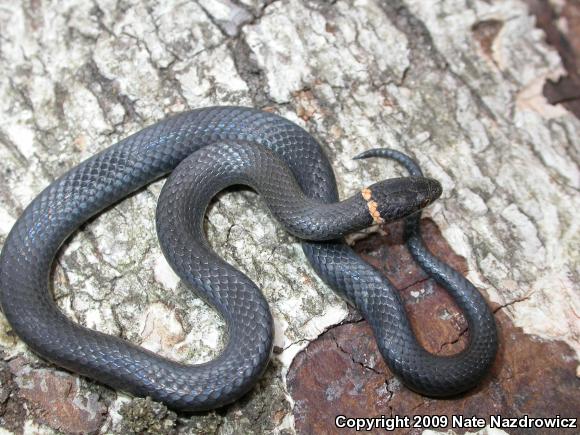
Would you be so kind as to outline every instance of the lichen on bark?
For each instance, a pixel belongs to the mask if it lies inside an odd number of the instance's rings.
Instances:
[[[197,1],[71,0],[69,2],[0,2],[0,175],[0,244],[25,206],[52,180],[84,159],[133,132],[172,113],[198,107],[229,104],[252,106],[274,111],[302,125],[321,141],[335,169],[341,196],[346,197],[374,180],[403,174],[400,168],[385,162],[354,163],[351,157],[370,147],[394,147],[415,156],[428,175],[441,181],[445,190],[441,199],[427,211],[455,252],[466,258],[469,279],[525,333],[570,347],[577,361],[580,351],[578,313],[579,232],[575,211],[580,209],[578,159],[580,122],[561,107],[549,105],[540,92],[543,82],[562,73],[561,62],[520,1],[442,1],[427,7],[418,0],[391,1],[365,0],[324,2],[311,0],[272,1],[234,0]],[[218,317],[180,283],[163,259],[154,231],[154,211],[162,180],[126,200],[84,226],[62,250],[54,275],[54,295],[63,312],[83,325],[130,340],[169,357],[186,362],[202,362],[215,356],[223,344],[224,325]],[[288,236],[270,216],[255,193],[234,191],[220,194],[208,213],[208,238],[222,256],[249,275],[263,290],[272,308],[276,329],[274,362],[255,391],[238,403],[222,411],[201,416],[177,416],[171,430],[190,434],[208,427],[218,433],[294,432],[294,403],[286,386],[286,373],[295,356],[326,329],[343,321],[348,308],[310,269],[295,238]],[[68,399],[74,412],[48,419],[38,418],[46,404],[22,385],[29,373],[60,383],[62,371],[32,354],[1,320],[0,345],[7,361],[2,387],[11,393],[2,425],[15,431],[74,431],[83,410],[100,418],[85,430],[122,433],[131,398],[80,377],[64,380],[74,386]]]

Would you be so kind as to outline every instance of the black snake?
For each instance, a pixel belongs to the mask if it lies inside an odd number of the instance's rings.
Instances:
[[[242,107],[211,107],[176,115],[134,134],[71,169],[41,192],[22,214],[7,237],[0,258],[0,304],[14,331],[37,353],[56,364],[116,388],[162,401],[175,409],[194,411],[220,407],[237,399],[254,385],[268,364],[272,346],[272,317],[263,295],[251,280],[216,256],[208,244],[203,231],[203,219],[208,202],[219,191],[232,184],[249,184],[265,198],[272,213],[293,233],[306,240],[302,244],[305,255],[321,278],[361,312],[371,325],[382,354],[392,370],[412,389],[429,396],[448,396],[465,391],[480,381],[493,361],[497,346],[494,318],[478,291],[456,271],[434,258],[422,244],[418,228],[419,212],[408,219],[409,248],[420,265],[452,294],[468,321],[470,340],[466,349],[454,356],[435,356],[425,351],[416,340],[396,290],[384,276],[353,253],[338,237],[342,234],[378,222],[409,216],[437,198],[442,190],[436,181],[423,177],[419,168],[407,157],[393,151],[377,150],[358,157],[381,155],[397,159],[406,166],[413,176],[382,181],[339,203],[334,175],[326,157],[313,137],[297,125],[276,115]],[[227,324],[228,340],[224,351],[211,362],[191,366],[171,361],[116,337],[83,328],[63,315],[51,297],[49,278],[54,257],[65,240],[83,223],[105,208],[174,169],[158,198],[157,229],[163,252],[183,281],[219,312]]]

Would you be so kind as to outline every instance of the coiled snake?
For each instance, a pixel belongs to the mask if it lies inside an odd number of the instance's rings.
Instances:
[[[425,351],[416,340],[396,290],[383,275],[362,260],[338,238],[345,233],[379,222],[409,216],[437,198],[442,191],[438,182],[422,177],[421,171],[408,157],[392,151],[376,150],[358,157],[381,155],[397,159],[410,170],[412,177],[385,180],[340,203],[333,172],[318,143],[303,129],[280,116],[242,107],[210,107],[176,115],[134,134],[78,165],[53,182],[27,207],[7,237],[0,258],[0,305],[14,331],[37,353],[56,364],[116,388],[164,402],[175,409],[195,411],[220,407],[237,399],[254,385],[268,363],[272,346],[272,318],[266,301],[253,282],[214,254],[205,238],[202,225],[207,204],[217,192],[232,184],[249,184],[265,198],[272,213],[295,235],[312,241],[303,241],[303,251],[320,278],[356,307],[371,325],[381,352],[392,370],[412,389],[429,396],[447,396],[465,391],[480,381],[494,359],[497,343],[494,319],[482,297],[461,275],[432,256],[422,244],[418,228],[419,214],[408,218],[409,248],[420,265],[452,294],[468,321],[470,340],[467,348],[455,356],[435,356]],[[83,223],[105,208],[174,169],[158,199],[157,228],[162,250],[182,280],[218,311],[228,325],[228,345],[216,359],[204,364],[190,366],[171,361],[123,340],[82,327],[63,315],[51,297],[49,278],[53,260],[63,242]]]

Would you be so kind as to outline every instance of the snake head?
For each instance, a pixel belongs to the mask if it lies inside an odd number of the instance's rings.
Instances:
[[[375,223],[382,223],[399,219],[410,215],[420,210],[435,201],[442,194],[442,188],[439,182],[433,179],[424,177],[404,177],[384,180],[362,190],[361,192],[364,199],[367,203],[367,208]]]

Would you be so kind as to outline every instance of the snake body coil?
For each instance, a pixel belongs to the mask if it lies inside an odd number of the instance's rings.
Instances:
[[[339,202],[334,177],[330,165],[316,141],[300,127],[276,115],[239,107],[215,107],[191,111],[166,119],[127,138],[78,165],[46,188],[24,211],[7,238],[0,257],[0,305],[15,332],[37,353],[61,366],[137,396],[150,396],[180,410],[204,410],[228,404],[249,390],[266,367],[272,347],[272,318],[265,299],[252,281],[217,257],[206,242],[202,226],[206,205],[216,192],[231,184],[247,184],[263,194],[273,214],[293,233],[305,239],[332,239],[347,231],[367,226],[378,218],[388,220],[404,217],[430,203],[440,195],[439,183],[422,177],[417,167],[413,177],[384,181],[370,187],[378,208],[370,211],[368,199],[361,195]],[[50,295],[49,280],[53,260],[63,242],[86,220],[137,189],[175,169],[163,189],[157,211],[157,229],[164,253],[184,282],[196,291],[223,316],[229,330],[226,348],[216,359],[204,364],[190,366],[174,362],[118,338],[80,327],[62,314]],[[470,343],[465,350],[449,358],[429,354],[417,343],[396,290],[388,280],[340,241],[303,242],[303,250],[318,274],[334,289],[359,309],[372,326],[381,352],[392,369],[412,388],[426,395],[445,396],[465,391],[482,379],[494,358],[497,345],[494,319],[480,294],[457,272],[432,257],[420,243],[417,217],[409,218],[410,250],[422,267],[450,290],[469,323]]]

